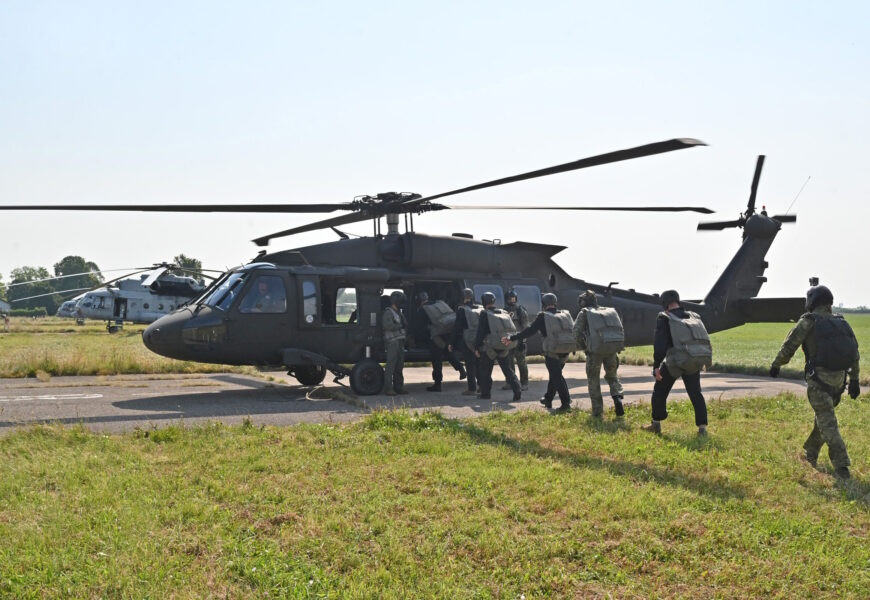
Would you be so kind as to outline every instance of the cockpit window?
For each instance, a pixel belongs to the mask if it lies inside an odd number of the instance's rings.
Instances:
[[[239,306],[239,312],[246,313],[282,313],[286,311],[287,304],[286,299],[286,291],[282,280],[279,276],[262,275],[254,281],[252,286],[246,293]]]
[[[203,297],[201,304],[221,309],[225,311],[231,304],[234,299],[241,289],[245,279],[246,273],[232,273],[223,280],[219,282],[211,292]]]

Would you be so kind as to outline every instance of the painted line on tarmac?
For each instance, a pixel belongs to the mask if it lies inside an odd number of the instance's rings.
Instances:
[[[79,399],[93,399],[102,398],[103,394],[51,394],[49,395],[25,396],[0,396],[0,402],[18,402],[32,400],[56,400]]]

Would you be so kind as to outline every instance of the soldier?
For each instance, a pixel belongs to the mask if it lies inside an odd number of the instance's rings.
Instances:
[[[657,434],[661,434],[661,422],[668,417],[666,406],[668,394],[677,378],[681,378],[694,408],[695,420],[699,436],[705,436],[707,432],[707,412],[705,400],[701,392],[700,371],[704,368],[712,365],[712,350],[708,334],[701,318],[696,313],[684,310],[681,305],[679,295],[675,290],[667,290],[661,294],[661,305],[665,310],[658,315],[654,342],[654,362],[653,375],[656,380],[652,396],[652,422],[642,429]]]
[[[480,306],[475,304],[473,291],[466,287],[463,291],[463,303],[457,308],[453,331],[451,337],[451,342],[448,346],[448,351],[452,353],[455,349],[459,349],[463,357],[467,378],[468,389],[461,394],[466,395],[477,395],[477,387],[478,361],[474,353],[473,344],[477,334],[480,316],[483,311]]]
[[[509,337],[516,334],[516,329],[509,313],[495,307],[496,299],[495,295],[489,291],[482,295],[481,300],[485,310],[479,321],[479,326],[474,342],[475,356],[479,359],[478,366],[478,374],[480,386],[480,399],[491,399],[492,373],[494,363],[497,362],[502,370],[510,387],[513,391],[513,402],[521,401],[521,386],[515,374],[509,368],[508,357],[509,351],[516,345]]]
[[[540,312],[530,326],[517,334],[511,336],[510,340],[524,340],[536,333],[540,333],[543,339],[543,347],[545,354],[545,365],[549,374],[547,391],[540,401],[547,409],[551,409],[553,399],[558,392],[561,403],[559,411],[570,411],[571,400],[567,384],[562,373],[568,354],[576,350],[576,343],[573,336],[573,320],[567,310],[557,310],[557,296],[552,293],[547,293],[542,296],[542,303],[544,310]]]
[[[521,388],[524,391],[528,389],[529,373],[526,358],[526,347],[525,342],[518,342],[516,347],[509,351],[508,362],[508,369],[514,373],[514,365],[518,368]],[[517,293],[512,289],[505,293],[505,310],[509,313],[517,331],[521,331],[529,326],[529,319],[527,310],[521,305],[517,304]],[[511,389],[507,382],[502,388],[504,390]]]
[[[617,373],[619,362],[618,352],[624,349],[625,338],[623,325],[617,311],[610,307],[599,307],[596,295],[591,289],[578,296],[579,311],[573,327],[573,335],[580,349],[586,352],[586,372],[593,417],[601,417],[603,413],[603,400],[600,383],[600,375],[602,364],[605,370],[605,378],[608,384],[613,401],[616,417],[624,416],[623,397],[623,389]]]
[[[459,380],[465,379],[466,373],[462,365],[451,352],[446,351],[447,344],[443,337],[451,332],[455,318],[455,313],[443,300],[430,301],[427,291],[422,291],[417,294],[418,308],[414,318],[413,335],[415,344],[428,346],[432,364],[433,384],[425,389],[431,392],[440,392],[443,375],[443,362],[445,358],[459,373]]]
[[[400,291],[395,291],[390,294],[390,304],[383,312],[382,324],[386,355],[384,394],[391,396],[408,393],[404,388],[403,370],[404,358],[404,348],[407,326],[406,320],[400,309],[405,300],[405,294]]]
[[[822,445],[827,444],[830,459],[835,469],[834,475],[841,479],[848,479],[850,461],[845,444],[839,431],[835,410],[846,387],[846,375],[849,375],[848,393],[853,400],[860,394],[859,379],[859,354],[857,341],[851,328],[842,316],[832,313],[833,295],[826,286],[816,285],[807,291],[806,312],[788,335],[770,368],[770,376],[778,377],[781,366],[789,362],[798,347],[802,347],[805,357],[805,374],[809,402],[815,414],[814,427],[803,447],[805,451],[804,459],[815,468]]]

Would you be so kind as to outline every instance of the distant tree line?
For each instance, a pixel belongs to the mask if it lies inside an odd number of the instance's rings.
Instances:
[[[73,255],[65,257],[53,266],[53,274],[44,267],[23,266],[12,270],[7,284],[0,273],[0,298],[6,299],[12,307],[13,311],[24,310],[32,311],[42,309],[49,315],[55,314],[59,306],[65,301],[75,296],[105,284],[106,280],[97,264],[82,257]],[[180,254],[172,262],[184,269],[178,274],[191,276],[202,282],[202,265],[200,260]]]

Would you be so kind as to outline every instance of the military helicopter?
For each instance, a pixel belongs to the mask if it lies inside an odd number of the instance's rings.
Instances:
[[[329,370],[339,379],[348,375],[352,389],[360,395],[376,394],[382,389],[384,349],[380,326],[385,291],[402,290],[410,298],[423,291],[454,306],[460,301],[463,288],[471,288],[478,299],[485,292],[493,292],[500,303],[506,290],[513,289],[531,315],[541,309],[541,293],[556,292],[561,306],[575,312],[578,293],[591,288],[599,295],[601,304],[615,307],[624,321],[628,346],[652,343],[655,319],[661,309],[658,296],[587,282],[570,276],[551,258],[566,247],[521,241],[502,245],[498,240],[476,240],[470,235],[435,236],[414,232],[413,215],[452,208],[432,200],[523,180],[703,145],[699,140],[681,138],[626,149],[425,197],[414,193],[388,193],[358,197],[351,203],[333,204],[271,205],[213,205],[4,207],[0,209],[237,212],[308,213],[344,210],[352,212],[254,239],[261,246],[278,237],[332,227],[341,240],[272,253],[261,251],[251,263],[228,271],[188,304],[155,321],[142,333],[145,346],[166,357],[209,363],[284,366],[302,385],[318,385]],[[803,310],[803,298],[760,299],[755,297],[763,284],[766,253],[783,223],[796,220],[792,215],[769,217],[754,210],[763,159],[759,157],[746,210],[734,221],[700,224],[699,229],[743,228],[743,244],[704,299],[686,302],[687,307],[701,314],[710,332],[758,321],[789,321],[797,318]],[[712,213],[704,207],[621,207],[487,206],[499,210],[598,210]],[[336,227],[372,219],[374,235],[353,240]],[[429,352],[424,348],[408,348],[407,360],[426,360]],[[541,353],[540,340],[532,337],[527,351]],[[405,233],[399,233],[400,215],[405,220]],[[387,230],[381,231],[381,218],[385,218]]]
[[[125,322],[137,324],[149,324],[202,293],[206,286],[190,276],[177,274],[172,271],[183,273],[187,270],[177,265],[164,262],[144,268],[123,275],[101,284],[96,288],[89,288],[83,293],[62,303],[57,312],[57,316],[75,319],[77,324],[83,324],[86,319],[105,321],[108,333],[115,333],[121,330]],[[46,279],[42,281],[82,275],[75,274]],[[17,299],[12,302],[36,298],[42,295]],[[31,281],[13,285],[27,285]],[[74,289],[66,292],[77,292],[82,290]]]

